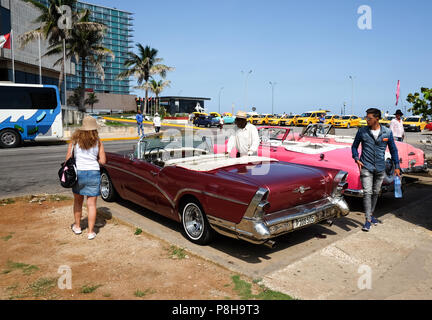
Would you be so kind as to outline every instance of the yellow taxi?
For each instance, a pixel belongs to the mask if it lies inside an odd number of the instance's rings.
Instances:
[[[279,125],[282,126],[296,126],[296,121],[298,116],[299,118],[299,115],[286,115],[285,117],[281,117],[279,120]]]
[[[364,118],[360,120],[359,125],[359,127],[366,127],[367,125],[367,121],[365,116]]]
[[[264,114],[259,116],[261,117],[256,121],[257,122],[252,124],[263,125],[268,125],[269,123],[269,119],[273,117],[273,115],[269,114]]]
[[[390,115],[390,116],[385,117],[379,120],[379,123],[384,126],[389,127],[390,125],[391,120],[395,119],[396,117],[394,115]]]
[[[219,118],[223,117],[217,112],[210,112],[210,116],[218,118]]]
[[[326,115],[326,114],[331,111],[325,110],[320,110],[316,111],[310,111],[306,113],[304,113],[297,118],[297,125],[300,126],[307,126],[310,124],[315,124],[319,122],[319,116],[322,114]]]
[[[340,119],[340,116],[336,115],[328,115],[324,117],[326,118],[325,123],[326,124],[334,125],[335,120]]]
[[[301,115],[295,115],[293,116],[289,116],[288,119],[289,120],[286,125],[289,126],[296,126],[298,125],[297,120],[300,116]]]
[[[414,131],[419,132],[424,130],[427,124],[427,122],[420,116],[410,116],[412,117],[408,117],[404,118],[403,123],[403,124],[405,131]]]
[[[334,125],[334,127],[339,128],[344,128],[359,127],[359,126],[361,119],[360,117],[353,115],[345,115],[347,116],[343,116],[339,119],[335,120]]]
[[[247,121],[251,123],[252,124],[257,124],[260,119],[261,116],[257,114],[256,115],[252,115],[247,118]]]
[[[279,126],[281,121],[282,120],[283,120],[281,115],[274,115],[268,118],[268,125],[277,126]]]

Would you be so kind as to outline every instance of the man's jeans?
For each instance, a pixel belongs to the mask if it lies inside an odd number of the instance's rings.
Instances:
[[[360,176],[363,187],[364,196],[363,200],[366,219],[370,221],[375,210],[378,198],[380,194],[382,184],[386,174],[385,171],[379,172],[370,172],[367,168],[362,168]]]
[[[144,133],[143,125],[141,122],[141,124],[137,124],[138,128],[138,136],[140,137],[145,134]]]

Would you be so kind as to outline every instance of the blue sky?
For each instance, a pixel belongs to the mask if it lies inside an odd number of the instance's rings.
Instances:
[[[88,0],[86,1],[135,13],[133,41],[156,48],[166,64],[177,68],[166,77],[173,83],[162,95],[172,95],[208,97],[212,100],[206,103],[207,111],[218,111],[220,88],[224,87],[221,94],[221,111],[242,110],[250,111],[251,107],[256,107],[259,113],[269,113],[272,109],[272,91],[269,82],[276,82],[274,89],[274,113],[298,113],[324,106],[339,114],[345,101],[346,112],[351,114],[352,82],[348,76],[354,76],[354,114],[362,115],[368,107],[377,106],[383,110],[395,111],[395,96],[397,81],[401,81],[402,108],[410,105],[404,101],[407,94],[419,90],[421,86],[432,87],[432,79],[429,67],[432,49],[432,44],[426,36],[432,28],[432,1],[426,0],[401,1],[381,0],[305,0],[301,1],[279,0],[258,1],[252,0],[161,0],[152,2],[136,0]],[[356,12],[361,5],[369,5],[372,11],[372,30],[359,30],[357,22],[362,15]],[[245,92],[245,77],[242,71],[253,71],[247,78],[247,96]]]

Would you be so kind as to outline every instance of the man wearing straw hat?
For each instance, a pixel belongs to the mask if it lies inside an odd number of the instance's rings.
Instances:
[[[233,148],[236,148],[237,152],[237,157],[257,155],[257,153],[260,142],[258,131],[255,126],[248,122],[247,121],[247,113],[243,111],[239,111],[236,115],[235,123],[237,127],[236,127],[234,135],[230,137],[228,142],[226,154],[230,154]]]

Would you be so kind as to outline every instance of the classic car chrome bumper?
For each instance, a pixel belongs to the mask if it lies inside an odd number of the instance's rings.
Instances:
[[[330,197],[311,203],[269,214],[264,214],[264,207],[269,203],[265,200],[268,191],[265,189],[260,189],[253,199],[245,215],[239,224],[237,224],[214,217],[208,216],[208,220],[214,230],[222,234],[230,237],[244,240],[256,244],[264,244],[273,238],[302,228],[303,226],[295,228],[293,223],[299,219],[310,217],[314,220],[313,224],[335,217],[345,216],[349,214],[349,208],[346,202],[341,196],[335,197]]]

